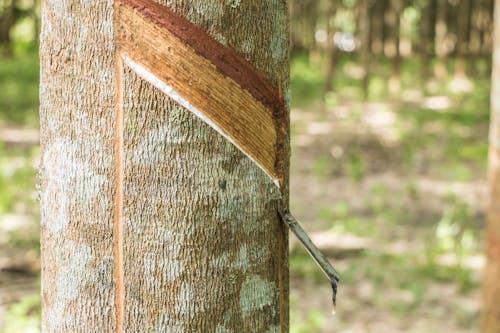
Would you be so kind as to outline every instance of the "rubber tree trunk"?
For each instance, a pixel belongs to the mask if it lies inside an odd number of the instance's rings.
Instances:
[[[373,21],[371,28],[371,52],[374,56],[378,57],[384,54],[384,49],[385,37],[384,20],[385,12],[387,5],[387,1],[381,0],[377,0],[372,3],[373,11],[370,16]]]
[[[360,51],[361,60],[363,68],[362,86],[363,90],[363,94],[365,101],[369,96],[369,88],[371,64],[370,54],[371,38],[371,20],[372,16],[370,14],[372,3],[367,1],[363,1],[358,5],[359,15],[359,29],[362,43]]]
[[[494,46],[492,45],[494,44],[492,30],[493,32],[493,17],[492,13],[494,12],[494,8],[496,5],[496,0],[485,0],[485,5],[484,3],[485,8],[484,23],[484,28],[482,36],[482,43],[483,43],[482,47],[483,55],[487,60],[487,65],[488,73],[492,71],[492,59],[490,55],[493,51]]]
[[[261,169],[230,143],[202,121],[125,67],[124,84],[123,131],[116,130],[115,107],[115,56],[113,20],[113,1],[46,1],[42,2],[40,111],[42,158],[40,171],[42,243],[42,330],[46,332],[288,332],[288,257],[287,231],[278,218],[277,209],[281,196],[277,188]],[[161,4],[168,5],[223,44],[237,50],[289,98],[288,21],[287,1],[250,1],[161,0]],[[123,136],[123,152],[118,154],[114,142]],[[122,243],[114,230],[121,221]],[[282,195],[288,201],[287,173]]]
[[[494,13],[494,32],[493,36],[494,44],[491,100],[491,114],[490,137],[489,162],[489,181],[490,195],[486,233],[486,248],[487,262],[484,275],[483,288],[482,321],[482,333],[492,333],[500,331],[500,285],[498,282],[500,278],[500,0],[496,0]]]
[[[474,1],[471,4],[472,8],[471,10],[470,27],[470,31],[468,45],[470,54],[469,55],[469,61],[471,68],[471,73],[474,78],[479,74],[477,61],[480,57],[481,47],[482,21],[484,2],[484,0]]]
[[[420,69],[421,87],[423,91],[426,91],[426,87],[428,79],[431,75],[430,70],[430,62],[431,54],[430,56],[431,42],[431,35],[432,19],[431,14],[432,8],[431,6],[433,1],[429,0],[421,1],[420,36],[420,48],[419,46],[421,64]]]
[[[435,52],[437,57],[436,62],[434,69],[435,77],[441,81],[445,79],[447,75],[447,57],[448,53],[447,44],[447,37],[448,33],[447,24],[447,18],[448,0],[437,0],[436,20],[435,31]]]
[[[333,41],[336,30],[334,19],[336,14],[338,4],[334,1],[332,1],[327,5],[326,16],[325,20],[326,24],[327,36],[325,58],[325,72],[323,90],[323,101],[325,101],[327,93],[331,92],[334,87],[334,78],[335,68],[338,61],[338,51]]]
[[[457,30],[457,55],[455,61],[455,77],[460,78],[465,78],[467,75],[467,56],[469,51],[468,44],[468,37],[470,29],[470,16],[472,3],[468,0],[461,0],[458,5]]]
[[[389,0],[389,8],[385,14],[385,21],[388,32],[388,38],[386,39],[385,52],[391,63],[391,75],[388,84],[388,89],[390,93],[395,94],[399,92],[401,88],[400,67],[401,62],[400,43],[400,22],[404,4],[401,0]]]

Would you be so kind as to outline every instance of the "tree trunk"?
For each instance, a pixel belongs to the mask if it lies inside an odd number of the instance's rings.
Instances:
[[[284,185],[281,192],[265,173],[238,149],[200,119],[142,79],[125,65],[123,78],[115,75],[115,48],[113,22],[113,1],[73,1],[61,3],[42,1],[41,64],[41,130],[42,164],[40,168],[42,241],[42,330],[49,332],[288,332],[288,250],[287,231],[276,213],[282,199],[288,200],[288,165],[286,160]],[[157,1],[181,14],[221,43],[234,49],[261,71],[289,99],[287,1],[257,1],[252,2],[189,0]],[[123,119],[115,110],[117,92],[114,86],[123,86]],[[283,149],[288,157],[288,142]]]
[[[480,57],[481,50],[482,20],[484,5],[485,0],[480,0],[478,1],[472,1],[471,18],[470,24],[469,45],[469,61],[471,68],[471,73],[474,78],[479,74],[478,61]]]
[[[386,13],[385,20],[389,35],[387,39],[386,38],[385,52],[391,63],[391,76],[388,83],[389,93],[399,93],[401,84],[400,77],[400,65],[401,61],[400,46],[400,21],[404,3],[400,0],[390,0],[390,8]]]
[[[432,22],[431,11],[432,0],[426,0],[422,1],[420,26],[420,53],[421,65],[420,69],[421,85],[423,91],[426,91],[427,82],[431,75],[430,70],[430,66],[431,32]]]
[[[485,0],[484,11],[485,15],[483,16],[484,20],[484,28],[482,36],[482,40],[483,44],[482,49],[482,56],[486,57],[487,63],[487,68],[489,74],[492,70],[492,59],[491,55],[493,51],[494,47],[493,34],[492,35],[494,22],[493,16],[494,8],[496,5],[496,0]]]
[[[328,6],[326,22],[327,26],[327,31],[326,52],[325,59],[326,57],[324,85],[323,90],[323,100],[325,100],[326,94],[333,90],[333,81],[335,69],[337,61],[338,53],[336,47],[333,42],[333,38],[335,34],[335,26],[334,19],[336,12],[337,4],[333,1],[331,1]]]
[[[457,53],[455,61],[455,77],[461,79],[465,79],[467,76],[466,67],[467,63],[468,43],[469,26],[469,21],[471,9],[471,4],[469,0],[461,0],[458,5],[457,30],[457,47],[456,49]]]
[[[384,44],[384,20],[383,20],[385,9],[385,0],[375,0],[372,6],[373,10],[372,14],[370,15],[373,21],[371,28],[372,28],[371,37],[371,51],[374,55],[379,56],[383,54]]]
[[[371,66],[370,56],[371,34],[370,23],[371,19],[370,11],[371,3],[368,1],[364,1],[359,4],[359,22],[361,38],[362,42],[361,49],[361,60],[363,68],[362,86],[363,90],[364,99],[366,100],[369,96],[370,64]]]
[[[439,80],[444,80],[447,75],[447,56],[448,52],[447,45],[447,16],[448,0],[438,0],[437,3],[436,24],[435,29],[435,51],[437,59],[436,60],[435,69],[434,67],[435,77]]]
[[[500,278],[500,0],[495,0],[494,31],[493,37],[494,45],[491,100],[490,146],[489,153],[489,180],[490,194],[487,225],[486,230],[486,248],[487,262],[484,275],[483,288],[482,321],[482,333],[495,333],[500,331],[500,285],[498,282]]]
[[[17,8],[17,1],[13,0],[9,1],[3,1],[0,5],[0,47],[2,47],[1,52],[5,56],[12,56],[12,43],[10,35],[11,30],[14,25],[19,18],[20,14],[19,10]]]

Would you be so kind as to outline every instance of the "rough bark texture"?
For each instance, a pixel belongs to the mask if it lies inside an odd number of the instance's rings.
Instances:
[[[492,333],[500,331],[500,285],[498,282],[500,278],[500,0],[495,0],[494,38],[493,68],[492,79],[491,105],[490,145],[489,158],[489,174],[490,196],[486,234],[486,246],[487,262],[484,275],[483,290],[482,321],[482,333]]]
[[[48,1],[43,1],[40,55],[41,69],[40,88],[41,104],[40,108],[41,126],[42,161],[40,170],[42,245],[42,294],[43,315],[42,331],[47,332],[110,332],[114,330],[113,234],[114,157],[114,55],[112,20],[113,16],[112,1]]]
[[[262,170],[225,139],[190,112],[178,105],[125,66],[123,81],[124,86],[123,183],[124,332],[288,332],[288,294],[287,231],[277,216],[277,208],[281,201],[279,190]],[[115,91],[113,33],[113,5],[111,1],[44,1],[41,55],[41,117],[43,161],[41,172],[43,267],[43,331],[48,332],[116,332],[115,285],[113,278],[113,223],[115,191],[114,110]],[[260,70],[289,99],[287,0],[241,2],[235,1],[172,0],[161,2],[199,26],[224,45],[232,47]],[[282,193],[286,203],[288,199],[287,174]]]

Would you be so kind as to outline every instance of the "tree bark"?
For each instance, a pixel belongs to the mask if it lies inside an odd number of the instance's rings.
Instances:
[[[124,87],[123,120],[115,114],[116,90],[114,33],[113,28],[113,0],[95,2],[79,1],[64,2],[44,1],[42,6],[41,61],[41,128],[42,164],[40,168],[42,236],[42,330],[49,332],[288,332],[288,250],[287,231],[276,213],[282,199],[288,200],[288,164],[286,160],[284,186],[280,191],[266,174],[239,150],[201,120],[125,67],[121,83]],[[158,0],[196,24],[221,43],[236,50],[265,75],[289,100],[288,19],[287,1],[241,1]],[[122,241],[114,245],[122,232]],[[287,139],[285,156],[289,154]]]
[[[482,333],[492,333],[500,331],[500,285],[498,282],[500,278],[500,0],[495,0],[494,23],[494,31],[493,38],[494,44],[491,101],[491,114],[490,137],[489,160],[489,184],[490,194],[486,232],[486,250],[487,262],[484,275],[483,288],[482,323]]]

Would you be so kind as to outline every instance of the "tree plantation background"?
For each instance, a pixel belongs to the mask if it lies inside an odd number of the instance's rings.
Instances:
[[[493,45],[493,0],[290,0],[292,101],[291,120],[292,149],[290,198],[292,210],[341,274],[337,315],[331,316],[330,287],[321,272],[292,236],[290,246],[291,332],[479,332],[483,272],[486,262],[484,254],[484,235],[488,195],[487,176],[488,138]],[[0,333],[38,332],[40,324],[39,277],[39,211],[36,184],[39,161],[38,132],[38,41],[40,4],[38,0],[0,0]]]

